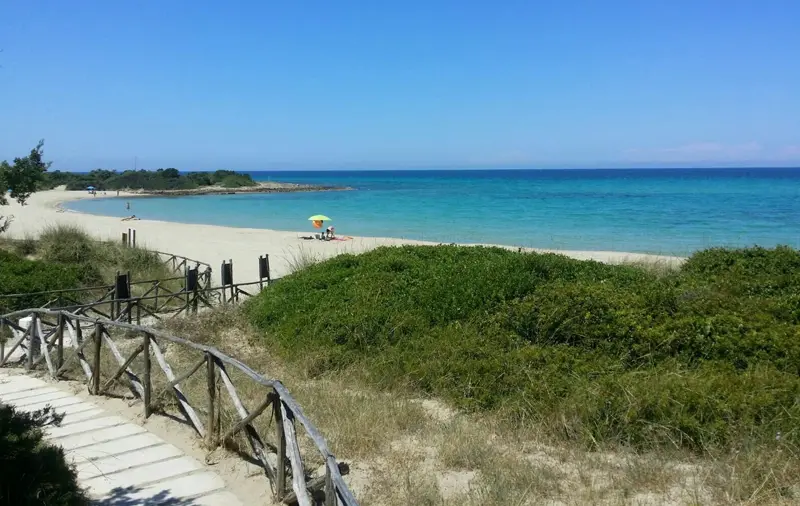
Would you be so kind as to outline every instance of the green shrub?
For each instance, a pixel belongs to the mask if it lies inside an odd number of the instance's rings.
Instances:
[[[23,239],[16,241],[12,243],[14,252],[21,256],[28,256],[32,255],[36,253],[38,248],[38,241],[30,235],[26,235]]]
[[[58,225],[45,228],[40,237],[33,245],[38,260],[27,260],[4,250],[0,250],[0,294],[25,293],[72,288],[89,287],[113,283],[116,272],[130,272],[134,281],[143,281],[176,277],[161,261],[157,253],[141,248],[129,248],[115,242],[100,242],[93,239],[81,228],[70,225]],[[0,297],[0,313],[13,310],[41,307],[53,298],[44,295],[29,295],[12,299]],[[83,295],[86,300],[100,295],[88,292]],[[134,286],[134,293],[150,287]]]
[[[614,441],[640,446],[657,444],[689,447],[695,449],[732,447],[741,442],[753,439],[765,445],[774,445],[779,437],[781,444],[800,445],[800,405],[797,401],[800,391],[800,383],[796,375],[783,373],[766,364],[760,364],[741,372],[724,362],[706,362],[695,368],[687,368],[669,359],[656,367],[605,376],[574,392],[563,401],[563,419],[573,421],[573,431],[586,441]]]
[[[66,461],[62,448],[43,442],[42,428],[49,425],[59,425],[62,417],[56,414],[50,407],[31,413],[16,412],[12,407],[0,404],[0,504],[11,506],[79,506],[88,505],[89,501],[84,492],[78,485],[75,471]]]
[[[290,359],[305,360],[312,374],[345,368],[358,369],[382,387],[408,386],[446,398],[465,409],[498,410],[519,423],[537,419],[557,435],[595,444],[616,442],[640,446],[670,444],[692,448],[730,447],[743,438],[770,444],[781,431],[784,442],[800,443],[798,432],[800,381],[800,253],[789,248],[714,249],[697,253],[679,270],[668,272],[574,260],[559,255],[517,253],[505,249],[441,246],[382,248],[358,256],[344,255],[306,268],[283,279],[246,304],[249,318],[264,331],[264,341]]]
[[[82,266],[52,264],[41,261],[28,260],[8,252],[0,250],[0,295],[13,294],[30,294],[21,297],[9,298],[0,297],[0,314],[22,309],[41,307],[49,301],[47,294],[37,295],[32,292],[73,288],[80,285],[87,274]]]
[[[219,182],[220,186],[227,188],[234,188],[254,186],[256,184],[249,175],[235,174],[237,175],[230,175],[225,177]]]
[[[42,260],[49,262],[68,264],[88,264],[93,258],[94,241],[85,230],[77,225],[60,225],[48,226],[44,228],[39,238],[38,250]]]
[[[138,280],[172,277],[156,253],[143,248],[129,248],[115,242],[99,242],[90,237],[84,229],[71,225],[58,225],[45,228],[39,239],[38,251],[42,260],[53,263],[81,265],[85,274],[83,282],[96,284],[104,282],[111,283],[117,271],[130,273]]]

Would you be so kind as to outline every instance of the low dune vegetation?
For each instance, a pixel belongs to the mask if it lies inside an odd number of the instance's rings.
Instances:
[[[797,454],[800,428],[800,253],[790,248],[711,249],[694,254],[681,268],[661,272],[638,267],[573,260],[559,255],[519,253],[497,248],[441,246],[382,248],[359,256],[345,255],[305,268],[276,284],[248,303],[246,311],[266,346],[315,375],[336,371],[356,371],[370,384],[386,389],[409,388],[421,394],[440,397],[467,411],[493,412],[512,426],[536,426],[555,439],[573,441],[592,449],[620,445],[645,450],[669,447],[695,452],[734,451],[755,445]]]
[[[95,241],[83,228],[67,225],[60,225],[45,228],[39,236],[18,240],[0,239],[0,295],[28,293],[112,284],[117,272],[130,272],[132,279],[136,281],[169,279],[174,276],[155,253],[144,248],[129,248],[119,243]],[[0,297],[0,312],[4,312],[41,306],[50,300],[45,293],[11,299]],[[86,293],[91,298],[95,293]]]

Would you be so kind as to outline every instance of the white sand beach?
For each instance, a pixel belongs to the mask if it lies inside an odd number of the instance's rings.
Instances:
[[[94,197],[83,191],[68,191],[56,189],[33,194],[25,206],[12,202],[7,206],[0,207],[0,215],[14,215],[14,220],[7,234],[13,238],[37,235],[46,225],[69,224],[80,226],[99,239],[121,240],[121,234],[131,227],[136,230],[138,245],[184,256],[210,264],[214,270],[214,283],[219,283],[220,266],[223,260],[232,259],[234,264],[234,281],[245,282],[258,280],[258,255],[269,254],[273,278],[288,274],[293,258],[302,255],[323,259],[342,253],[360,253],[380,246],[437,243],[387,238],[356,237],[347,241],[330,241],[306,240],[301,237],[311,235],[311,231],[295,232],[227,227],[144,220],[123,221],[119,218],[84,214],[62,209],[59,204],[69,201]],[[606,251],[558,251],[533,249],[529,251],[560,253],[578,259],[590,259],[610,263],[641,262],[675,264],[682,262],[682,258],[675,257]],[[122,192],[120,198],[135,196]]]

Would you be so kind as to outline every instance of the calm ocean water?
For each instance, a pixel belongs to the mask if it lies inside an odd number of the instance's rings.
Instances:
[[[99,198],[69,203],[68,207],[82,212],[122,217],[134,213],[140,218],[217,225],[299,231],[311,231],[307,217],[318,212],[331,217],[339,235],[395,237],[465,243],[477,242],[560,249],[609,250],[684,255],[706,247],[786,244],[800,248],[800,169],[653,169],[644,170],[532,170],[251,172],[259,180],[351,186],[356,191],[340,192],[214,196],[132,199],[132,211],[126,211],[124,201]]]

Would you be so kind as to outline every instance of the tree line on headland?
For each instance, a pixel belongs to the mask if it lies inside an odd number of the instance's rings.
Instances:
[[[230,170],[219,170],[212,172],[193,172],[182,174],[175,168],[153,170],[128,170],[120,172],[114,170],[96,169],[86,173],[81,173],[54,171],[47,173],[42,184],[42,188],[53,188],[65,185],[67,190],[84,190],[91,186],[98,191],[133,189],[131,190],[190,190],[212,186],[231,188],[253,187],[257,184],[249,174],[238,173]]]

